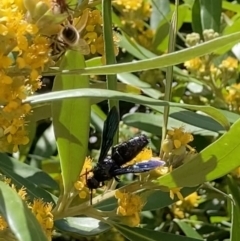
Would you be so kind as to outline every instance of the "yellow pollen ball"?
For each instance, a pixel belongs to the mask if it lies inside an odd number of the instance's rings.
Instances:
[[[77,181],[74,183],[74,187],[78,190],[81,190],[84,186],[84,185],[81,181]]]
[[[87,195],[86,191],[80,191],[79,196],[81,199],[85,199],[87,196]]]

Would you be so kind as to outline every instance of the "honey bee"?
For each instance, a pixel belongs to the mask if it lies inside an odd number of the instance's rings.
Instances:
[[[80,34],[83,29],[86,25],[88,17],[88,10],[84,10],[83,14],[81,17],[79,23],[75,26],[79,26],[78,30],[69,20],[67,24],[63,25],[63,27],[60,32],[52,37],[52,41],[51,45],[52,51],[52,57],[54,61],[55,61],[59,60],[62,55],[69,49],[80,51],[83,55],[87,55],[91,52],[89,46],[85,40],[81,38]]]

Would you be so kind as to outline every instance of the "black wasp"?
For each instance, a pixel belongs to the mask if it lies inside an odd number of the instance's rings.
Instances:
[[[151,160],[140,162],[130,166],[122,167],[125,164],[130,161],[146,147],[149,142],[146,136],[142,135],[129,139],[129,140],[119,144],[112,147],[112,151],[111,156],[106,156],[109,150],[113,143],[113,139],[118,127],[118,123],[119,119],[117,110],[114,106],[109,113],[104,123],[103,132],[102,138],[101,149],[98,161],[96,165],[92,171],[93,175],[87,179],[87,185],[89,189],[96,189],[104,185],[104,181],[110,180],[113,178],[118,181],[120,180],[116,176],[128,173],[137,173],[146,172],[165,164],[163,161]]]

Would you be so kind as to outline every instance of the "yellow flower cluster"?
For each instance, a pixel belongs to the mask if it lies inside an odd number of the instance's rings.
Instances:
[[[133,11],[131,10],[135,11],[137,10],[142,6],[143,0],[138,0],[134,1],[128,0],[116,0],[115,2],[117,5],[124,6],[124,11],[126,12]]]
[[[84,14],[81,16],[77,18],[73,19],[73,24],[78,30],[78,23],[82,22],[86,22],[85,25],[80,34],[82,39],[86,41],[90,48],[90,51],[91,55],[96,55],[98,54],[104,56],[105,52],[104,51],[104,44],[102,26],[102,18],[101,13],[99,10],[95,9],[94,10],[88,9],[88,14]],[[118,52],[118,48],[116,44],[117,42],[114,36],[115,49],[115,53],[117,56]],[[85,19],[80,19],[82,18],[87,18]]]
[[[89,10],[89,16],[86,25],[85,30],[86,31],[82,33],[83,40],[84,38],[90,46],[91,54],[95,54],[97,53],[103,55],[104,55],[104,45],[102,31],[102,19],[101,12],[98,10]]]
[[[193,141],[193,137],[190,133],[186,132],[185,132],[183,127],[179,127],[181,128],[173,128],[173,130],[169,130],[168,133],[167,137],[163,142],[162,146],[162,150],[166,153],[174,152],[174,154],[181,154],[185,152],[187,146],[189,149],[193,149],[187,144],[192,141]]]
[[[162,151],[164,152],[163,157],[162,155],[163,160],[168,162],[169,166],[177,167],[182,164],[183,164],[184,161],[188,161],[193,156],[196,150],[189,145],[187,144],[192,141],[193,141],[193,137],[190,133],[186,132],[185,132],[183,127],[179,127],[181,128],[173,128],[173,130],[169,130],[166,139],[163,141],[162,146]],[[188,154],[187,149],[191,150]]]
[[[0,87],[0,143],[0,152],[14,152],[18,151],[18,146],[27,144],[29,140],[27,136],[25,117],[31,112],[31,106],[28,104],[23,104],[23,100],[37,90],[41,85],[39,78],[42,70],[47,62],[49,61],[49,43],[47,39],[39,35],[37,26],[29,23],[25,20],[25,10],[21,1],[14,0],[10,1],[4,0],[0,2],[1,13],[0,14],[0,39],[1,43],[0,52]],[[18,72],[23,68],[30,73],[26,75],[22,75]]]
[[[174,188],[170,189],[170,198],[173,199],[174,199],[175,195],[176,195],[178,199],[183,200],[184,199],[181,193],[180,192],[181,188],[177,187],[178,188]]]
[[[154,31],[149,27],[145,21],[149,19],[151,12],[151,6],[149,2],[149,1],[138,0],[134,1],[128,0],[118,0],[114,2],[113,3],[113,4],[120,13],[121,14],[122,24],[124,29],[128,35],[138,42],[143,46],[149,49],[151,49],[152,45],[152,40],[154,36]]]
[[[153,154],[152,155],[152,150],[149,148],[144,148],[139,154],[130,161],[125,164],[124,166],[133,165],[138,162],[140,162],[148,160],[152,158]]]
[[[225,98],[227,102],[230,106],[230,109],[234,111],[238,111],[239,112],[240,108],[239,110],[240,104],[240,85],[239,83],[237,84],[233,84],[229,87],[226,89],[228,89],[228,93],[226,94]]]
[[[54,224],[53,220],[53,216],[51,212],[52,210],[52,204],[50,203],[46,203],[42,200],[36,199],[31,203],[27,202],[27,193],[25,188],[23,187],[18,190],[17,189],[15,185],[11,183],[11,179],[5,178],[4,176],[0,175],[1,180],[8,184],[12,189],[16,191],[22,200],[26,202],[28,207],[32,210],[32,212],[36,217],[44,231],[49,240],[50,241],[51,240],[52,232]],[[4,218],[0,215],[0,232],[4,232],[4,231],[8,230],[8,225]]]
[[[140,222],[140,213],[145,203],[141,198],[140,196],[133,194],[128,193],[124,193],[119,190],[118,189],[115,193],[115,197],[119,200],[118,201],[117,215],[121,217],[121,221],[125,224],[129,226],[134,227],[138,226]]]
[[[236,82],[238,77],[239,63],[237,59],[230,56],[224,59],[223,59],[221,63],[217,64],[216,59],[216,55],[212,54],[203,56],[195,58],[187,61],[184,64],[189,73],[198,79],[206,85],[212,92],[212,99],[206,98],[203,96],[199,96],[199,100],[197,104],[201,101],[207,104],[212,104],[220,106],[222,108],[226,108],[228,107],[231,111],[235,111],[239,112],[239,95],[236,90],[237,84],[233,84],[229,87],[229,83],[231,83],[235,80]],[[187,36],[186,41],[187,46],[194,46],[204,41],[200,38],[200,34],[193,33]],[[203,38],[205,42],[216,38],[220,35],[219,34],[210,29],[211,30],[203,30]],[[190,104],[194,102],[192,95],[189,99]],[[195,98],[196,101],[196,95]]]
[[[212,80],[213,81],[221,80],[221,83],[225,83],[228,80],[232,78],[236,77],[237,72],[238,68],[238,60],[234,58],[230,57],[229,57],[224,60],[217,66],[215,66],[214,62],[213,64],[210,57],[198,57],[185,62],[184,65],[190,73],[194,75],[198,78],[208,81]]]
[[[239,179],[240,177],[240,167],[237,168],[232,171],[231,170],[231,175],[234,177]]]
[[[174,204],[173,204],[171,209],[172,209],[173,212],[175,217],[180,219],[187,218],[188,216],[188,212],[193,209],[193,208],[198,206],[198,201],[200,198],[200,196],[196,193],[198,192],[195,192],[186,197],[181,199]]]
[[[32,211],[33,215],[34,214],[41,225],[41,226],[49,240],[51,240],[52,230],[54,225],[53,216],[51,212],[52,210],[53,205],[50,203],[45,203],[43,200],[37,199],[35,200],[34,200],[32,205],[30,207]]]
[[[85,199],[89,197],[89,190],[86,186],[86,179],[91,175],[92,165],[92,159],[90,157],[86,157],[84,165],[81,172],[79,176],[79,178],[74,184],[75,189],[79,192],[79,196],[81,199]]]

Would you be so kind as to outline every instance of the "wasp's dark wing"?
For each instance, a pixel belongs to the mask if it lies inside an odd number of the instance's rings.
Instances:
[[[160,160],[147,160],[149,161],[145,161],[137,163],[136,164],[121,168],[115,169],[112,174],[113,175],[115,176],[130,173],[140,173],[149,171],[165,164],[165,162]]]
[[[118,113],[116,107],[112,107],[104,123],[102,138],[101,149],[98,161],[100,164],[104,160],[110,148],[113,144],[113,139],[118,127],[119,119]]]

